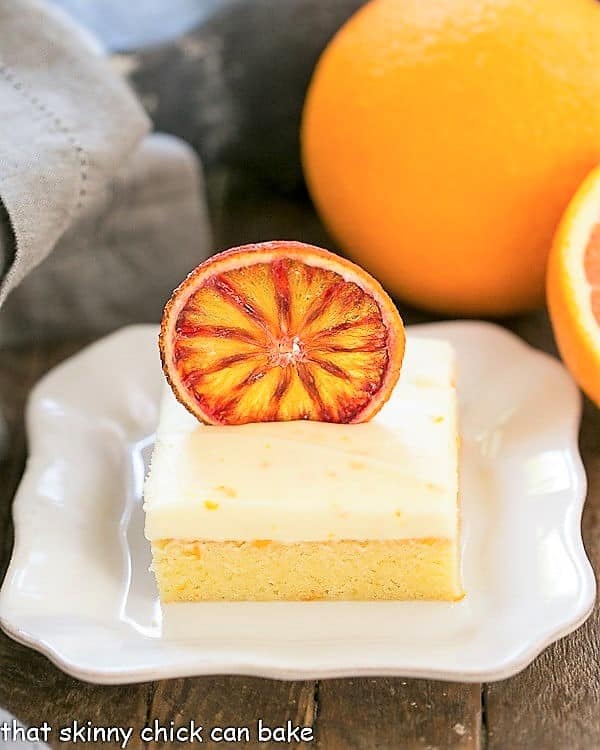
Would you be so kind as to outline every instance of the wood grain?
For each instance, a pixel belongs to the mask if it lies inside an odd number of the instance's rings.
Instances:
[[[204,726],[204,746],[210,748],[223,747],[223,742],[211,741],[210,733],[214,728],[237,727],[249,727],[250,740],[242,745],[248,748],[274,747],[282,745],[275,743],[258,743],[257,723],[260,718],[270,728],[285,726],[288,719],[294,725],[312,728],[315,717],[315,685],[314,681],[298,682],[287,682],[255,678],[226,676],[210,678],[180,679],[157,683],[148,711],[148,721],[156,719],[164,726],[171,720],[180,726],[188,724],[191,717]],[[159,750],[161,743],[151,743],[148,750]],[[307,748],[313,747],[313,742],[301,745]]]
[[[46,721],[54,728],[50,740],[51,747],[73,749],[76,745],[58,741],[60,728],[70,727],[75,720],[81,725],[90,720],[95,726],[112,726],[133,727],[136,736],[145,722],[147,704],[152,686],[146,684],[102,687],[81,682],[64,674],[41,655],[8,639],[4,634],[0,634],[0,705],[21,723],[34,727]],[[91,742],[84,747],[106,750],[107,745],[99,742]],[[127,746],[133,750],[143,747],[140,741],[132,740]]]
[[[343,750],[347,748],[388,750],[420,748],[479,748],[481,744],[481,686],[421,680],[380,679],[349,679],[321,681],[318,688],[318,709],[316,727],[317,748],[325,750]]]

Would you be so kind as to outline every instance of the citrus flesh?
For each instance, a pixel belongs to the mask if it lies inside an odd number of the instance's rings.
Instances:
[[[593,229],[585,252],[584,261],[584,265],[586,277],[591,289],[591,295],[590,304],[597,324],[600,326],[600,222]]]
[[[362,269],[328,251],[300,243],[282,241],[243,246],[218,254],[196,268],[175,291],[166,306],[161,326],[160,347],[164,372],[178,400],[199,419],[210,424],[242,424],[251,422],[305,419],[345,423],[370,420],[388,398],[398,378],[404,351],[404,328],[396,308],[379,284]]]
[[[600,405],[600,167],[592,171],[573,198],[558,229],[550,256],[547,279],[547,293],[550,315],[555,336],[561,356],[581,387],[596,404]]]
[[[559,220],[576,188],[600,158],[600,4],[594,0],[373,0],[362,7],[337,33],[319,60],[306,98],[301,131],[303,164],[308,187],[319,213],[347,255],[375,275],[391,293],[418,307],[453,315],[502,316],[542,305],[548,255]]]

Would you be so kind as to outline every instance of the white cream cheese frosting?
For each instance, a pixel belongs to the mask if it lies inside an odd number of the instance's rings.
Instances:
[[[253,424],[223,427],[200,424],[174,397],[165,383],[151,468],[145,487],[146,535],[148,539],[176,538],[218,541],[271,540],[286,542],[334,540],[381,540],[436,537],[455,538],[458,524],[457,487],[457,429],[453,350],[447,342],[409,337],[401,377],[390,399],[372,421],[355,426],[303,421]]]

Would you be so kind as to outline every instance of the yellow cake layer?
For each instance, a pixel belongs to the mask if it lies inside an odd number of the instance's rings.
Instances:
[[[195,540],[161,539],[152,541],[153,565],[162,602],[191,601],[296,600],[457,600],[463,596],[459,572],[459,555],[456,541],[443,538],[374,541],[347,541],[283,543],[271,541],[217,542]]]

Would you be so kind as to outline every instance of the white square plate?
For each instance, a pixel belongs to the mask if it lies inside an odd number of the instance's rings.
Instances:
[[[400,675],[468,681],[486,681],[506,677],[525,667],[545,646],[579,626],[591,611],[595,595],[595,580],[581,541],[580,520],[587,484],[576,444],[581,402],[575,385],[557,360],[532,349],[502,328],[484,323],[454,322],[412,327],[408,334],[449,339],[457,349],[459,402],[462,442],[461,466],[465,599],[460,602],[308,602],[171,604],[161,608],[149,566],[150,548],[143,535],[142,483],[152,444],[162,381],[154,326],[131,326],[101,340],[48,373],[33,390],[27,411],[30,457],[14,504],[15,550],[0,596],[0,624],[10,636],[43,652],[67,673],[93,682],[118,683],[200,674],[233,673],[300,679],[358,675]]]

